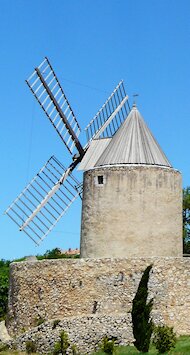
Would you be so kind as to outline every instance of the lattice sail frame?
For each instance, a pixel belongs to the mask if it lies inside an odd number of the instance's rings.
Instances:
[[[128,115],[130,110],[129,102],[128,101],[128,97],[125,91],[123,80],[121,80],[112,93],[85,129],[88,143],[90,143],[92,139],[112,137],[119,128]]]
[[[66,169],[53,155],[29,184],[10,206],[5,212],[19,227],[23,231],[38,245],[44,239],[75,200],[82,192],[82,184],[70,173],[70,168]]]
[[[44,111],[53,126],[71,154],[75,146],[79,151],[83,151],[78,139],[81,130],[77,120],[73,111],[60,84],[54,71],[47,57],[45,60],[38,66],[30,77],[26,81],[30,89]]]
[[[83,148],[78,138],[80,131],[80,127],[72,109],[52,67],[47,57],[39,66],[35,68],[34,72],[26,82],[35,97],[47,116],[53,126],[71,154],[73,154],[74,146],[78,150],[78,154],[71,165],[66,169],[53,155],[29,184],[5,212],[19,227],[20,231],[24,231],[38,246],[60,219],[78,196],[82,194],[82,185],[71,173],[76,166],[82,159],[93,139],[108,137],[112,137],[118,129],[128,114],[130,109],[124,86],[122,80],[117,86],[101,108],[86,128],[87,139],[88,141],[87,145]]]

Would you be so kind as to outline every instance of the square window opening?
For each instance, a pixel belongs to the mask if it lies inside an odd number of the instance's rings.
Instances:
[[[103,175],[99,175],[101,176],[98,176],[98,184],[101,185],[99,184],[104,184],[104,179]]]

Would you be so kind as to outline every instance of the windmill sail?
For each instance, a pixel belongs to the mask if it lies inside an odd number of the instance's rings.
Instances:
[[[66,169],[53,155],[47,162],[26,188],[23,191],[5,212],[19,227],[21,231],[23,231],[38,245],[48,234],[59,220],[65,213],[74,201],[82,191],[81,183],[72,175],[70,167]]]
[[[26,81],[29,87],[50,121],[71,154],[72,154],[73,148],[76,147],[80,154],[83,155],[83,149],[78,139],[80,132],[80,127],[72,109],[61,86],[53,69],[48,59],[47,58],[37,67],[32,75]]]
[[[96,162],[108,144],[111,138],[119,128],[128,114],[130,109],[128,101],[128,97],[125,92],[123,81],[119,83],[107,100],[86,128],[87,139],[88,141],[87,145],[83,148],[78,138],[80,133],[80,127],[68,100],[48,59],[46,57],[43,62],[36,68],[31,76],[26,80],[27,84],[61,139],[72,156],[73,161],[67,169],[54,156],[49,159],[39,172],[24,190],[8,208],[5,212],[19,227],[20,231],[24,231],[37,245],[41,242],[53,228],[78,196],[82,194],[82,186],[74,177],[71,173],[78,164],[82,161],[81,166],[85,170],[90,166],[94,166]],[[78,150],[78,154],[73,154],[74,147]],[[100,138],[107,138],[104,141]]]
[[[98,112],[90,122],[86,128],[87,141],[90,142],[92,139],[112,137],[118,129],[129,113],[130,109],[128,101],[128,97],[126,94],[123,82],[121,80],[112,93]]]

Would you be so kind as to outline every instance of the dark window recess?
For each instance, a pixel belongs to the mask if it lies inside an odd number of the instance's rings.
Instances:
[[[104,179],[103,175],[99,175],[101,176],[98,176],[98,184],[103,184],[104,183]]]
[[[99,302],[95,301],[94,300],[92,313],[95,314],[97,310],[98,303]]]

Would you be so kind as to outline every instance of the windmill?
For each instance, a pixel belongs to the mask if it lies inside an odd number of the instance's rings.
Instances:
[[[85,130],[87,138],[87,142],[84,147],[79,140],[79,136],[81,129],[69,102],[47,57],[46,56],[42,63],[36,68],[31,76],[26,81],[29,88],[43,110],[72,157],[72,162],[67,168],[53,155],[5,212],[19,227],[19,230],[24,232],[38,245],[43,240],[69,208],[78,196],[82,196],[83,185],[73,176],[73,171],[83,159],[90,160],[95,162],[95,154],[97,160],[107,145],[108,138],[113,137],[129,113],[130,109],[123,82],[121,80],[112,93],[88,125]]]

